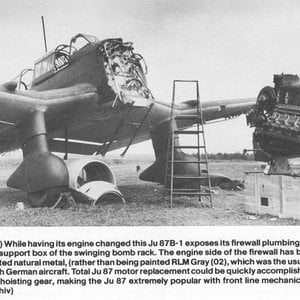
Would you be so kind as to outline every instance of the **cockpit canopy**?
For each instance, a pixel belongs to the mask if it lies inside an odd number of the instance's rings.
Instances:
[[[47,53],[41,58],[36,61],[34,65],[34,72],[32,85],[35,85],[43,81],[51,76],[58,71],[59,71],[69,65],[70,56],[92,43],[99,42],[97,38],[91,35],[83,34],[78,34],[72,38],[69,45],[63,44],[59,45],[53,50]]]
[[[100,40],[93,36],[80,33],[72,37],[69,44],[62,44],[35,61],[31,88],[39,90],[67,86],[71,83],[82,82],[89,82],[99,89],[103,89],[102,82],[106,81],[110,90],[107,91],[113,96],[112,90],[115,95],[113,105],[120,103],[137,103],[141,105],[147,104],[153,97],[147,85],[146,77],[147,71],[147,66],[142,56],[134,51],[133,42],[125,42],[120,38]],[[31,87],[23,82],[23,75],[30,69],[26,69],[17,76],[20,88],[22,84],[25,88]],[[64,72],[58,73],[63,70]]]

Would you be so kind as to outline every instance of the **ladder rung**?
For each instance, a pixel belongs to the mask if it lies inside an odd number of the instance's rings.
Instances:
[[[174,134],[196,134],[203,133],[203,131],[193,130],[174,130]]]
[[[206,196],[211,196],[211,194],[210,193],[196,192],[174,192],[174,190],[172,194],[175,195],[191,195]]]
[[[173,191],[176,192],[200,192],[205,193],[209,192],[207,190],[199,189],[200,187],[196,188],[173,188]],[[171,191],[171,188],[165,188],[165,190],[170,191]]]
[[[189,175],[183,176],[177,175],[173,175],[173,178],[180,179],[208,179],[209,175],[208,177],[208,173],[207,176],[187,176]],[[172,176],[168,174],[167,176],[170,177]]]
[[[193,146],[181,145],[174,145],[174,148],[178,148],[189,149],[196,149],[205,148],[205,146],[199,146],[201,145],[197,146]]]
[[[199,120],[200,122],[201,118],[199,115],[178,115],[180,116],[175,116],[175,119],[190,120]]]
[[[135,126],[136,127],[141,125],[141,123],[123,123],[123,125],[130,126]]]
[[[206,161],[193,161],[179,160],[173,160],[174,163],[195,163],[204,164],[208,164],[208,162]],[[169,161],[167,162],[171,162],[173,161]]]

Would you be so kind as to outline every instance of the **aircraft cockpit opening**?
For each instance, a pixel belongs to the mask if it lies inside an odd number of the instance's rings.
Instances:
[[[47,78],[53,74],[54,74],[55,68],[55,62],[54,64],[55,58],[55,51],[51,51],[50,53],[45,53],[47,54],[35,62],[34,67],[34,74],[33,85]]]
[[[69,65],[70,61],[70,57],[72,56],[87,46],[94,43],[99,43],[99,41],[96,37],[89,35],[79,33],[72,38],[71,39],[69,45],[64,44],[58,45],[55,49],[51,51],[46,53],[43,57],[37,60],[34,65],[33,86],[38,84],[51,77],[55,73],[61,70]]]
[[[62,44],[51,51],[47,53],[41,58],[36,61],[34,65],[34,69],[33,86],[45,80],[50,77],[55,73],[61,70],[69,65],[69,61],[70,57],[71,49],[75,49],[68,45]]]

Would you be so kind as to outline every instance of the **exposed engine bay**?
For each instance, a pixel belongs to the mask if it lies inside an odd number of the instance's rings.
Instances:
[[[130,103],[134,102],[136,96],[141,96],[147,99],[153,98],[146,81],[147,67],[143,57],[139,54],[133,52],[133,42],[123,42],[122,39],[111,39],[106,41],[101,49],[104,57],[105,68],[108,79],[108,83],[122,102],[126,103]]]
[[[300,83],[298,75],[283,74],[273,76],[274,87],[264,87],[259,93],[255,107],[251,110],[247,117],[247,123],[252,127],[256,127],[253,136],[253,142],[255,153],[255,159],[261,161],[270,161],[272,166],[278,165],[272,170],[279,173],[288,173],[288,166],[284,166],[286,159],[300,156]],[[279,162],[283,165],[279,168]]]

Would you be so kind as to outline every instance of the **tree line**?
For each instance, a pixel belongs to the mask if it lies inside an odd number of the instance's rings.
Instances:
[[[246,153],[246,154],[238,152],[234,153],[222,153],[220,152],[215,154],[209,153],[207,155],[208,159],[223,160],[244,160],[249,161],[254,160],[253,154],[252,153],[250,154]]]

